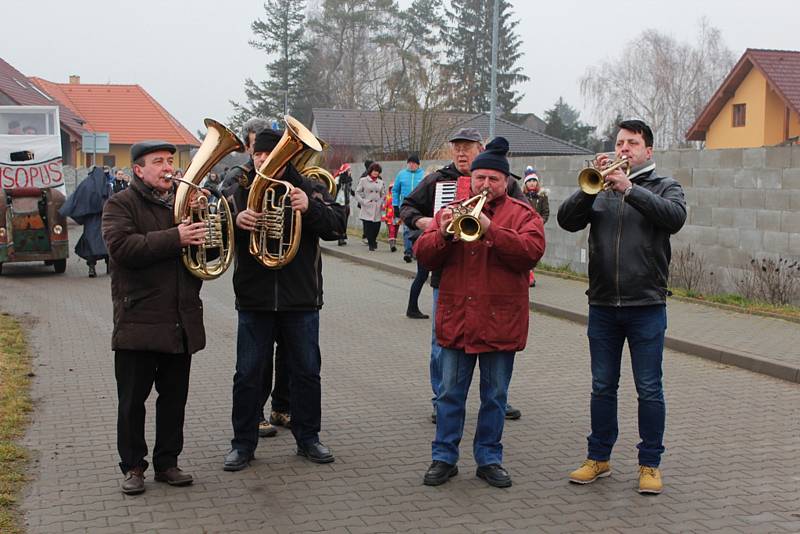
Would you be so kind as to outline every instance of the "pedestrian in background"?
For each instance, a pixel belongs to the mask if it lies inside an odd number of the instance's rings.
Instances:
[[[89,277],[96,277],[96,267],[97,261],[103,259],[106,263],[106,269],[108,273],[108,252],[102,236],[101,221],[104,207],[111,194],[112,188],[109,183],[107,176],[102,168],[94,166],[90,169],[88,177],[80,182],[75,190],[66,200],[58,212],[63,216],[72,218],[76,222],[83,226],[83,231],[74,249],[75,253],[87,262]]]
[[[382,210],[382,220],[386,223],[388,239],[391,253],[397,251],[396,244],[396,240],[399,224],[399,220],[395,215],[400,212],[395,210],[392,200],[393,198],[393,185],[390,185],[384,198]]]
[[[539,214],[545,225],[548,221],[550,212],[548,194],[546,190],[541,189],[539,176],[536,170],[531,166],[526,166],[523,184],[523,190],[528,201],[533,209]],[[536,284],[534,270],[531,270],[529,278],[529,286],[534,288]]]
[[[368,174],[360,179],[355,193],[358,201],[361,207],[359,216],[363,224],[364,234],[368,242],[369,250],[374,252],[377,248],[377,237],[379,233],[381,224],[381,208],[383,204],[386,193],[386,188],[383,180],[381,177],[382,167],[377,163],[372,163],[368,169]]]
[[[419,157],[415,154],[411,154],[407,159],[406,168],[400,171],[395,178],[393,186],[393,200],[394,212],[399,217],[400,211],[404,198],[414,190],[424,178],[425,174],[424,170],[420,168],[420,162]],[[414,229],[409,227],[404,227],[403,231],[404,245],[404,261],[409,264],[413,257],[413,250],[410,236]]]

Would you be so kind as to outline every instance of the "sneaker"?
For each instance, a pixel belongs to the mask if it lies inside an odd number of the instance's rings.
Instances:
[[[609,461],[599,461],[588,459],[583,462],[583,463],[578,469],[570,473],[569,478],[570,482],[581,484],[587,484],[593,482],[599,478],[610,476],[611,472],[610,463]]]
[[[125,478],[121,486],[121,490],[124,494],[131,495],[137,495],[142,493],[145,491],[144,480],[144,472],[141,466],[130,470],[125,474]]]
[[[291,416],[289,413],[276,411],[272,411],[270,415],[270,424],[277,426],[282,426],[287,428],[291,428]]]
[[[259,422],[258,431],[259,437],[273,437],[277,435],[277,429],[269,421],[263,420]]]
[[[638,492],[641,494],[660,494],[663,489],[663,484],[661,474],[659,469],[655,467],[639,465],[639,487]]]

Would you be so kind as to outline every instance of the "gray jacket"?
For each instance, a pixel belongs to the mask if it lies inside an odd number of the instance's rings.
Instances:
[[[370,177],[366,176],[361,178],[355,192],[356,197],[361,207],[359,217],[362,220],[377,222],[381,222],[382,208],[386,192],[386,188],[383,179],[379,177],[375,182]]]

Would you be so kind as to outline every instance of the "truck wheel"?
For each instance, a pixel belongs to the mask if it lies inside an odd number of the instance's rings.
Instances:
[[[55,272],[60,274],[65,272],[66,268],[66,259],[61,259],[59,260],[54,260],[53,263],[54,268]]]

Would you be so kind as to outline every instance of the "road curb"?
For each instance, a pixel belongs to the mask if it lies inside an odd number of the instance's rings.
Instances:
[[[672,335],[665,335],[665,346],[671,349],[726,365],[730,365],[783,380],[795,383],[800,383],[800,369],[785,363],[737,351],[731,349],[698,343]],[[390,265],[383,262],[355,255],[343,250],[322,246],[323,252],[332,256],[383,271],[413,279],[416,274],[406,268]],[[585,325],[588,321],[588,314],[578,312],[552,305],[530,301],[529,306],[531,310]]]

